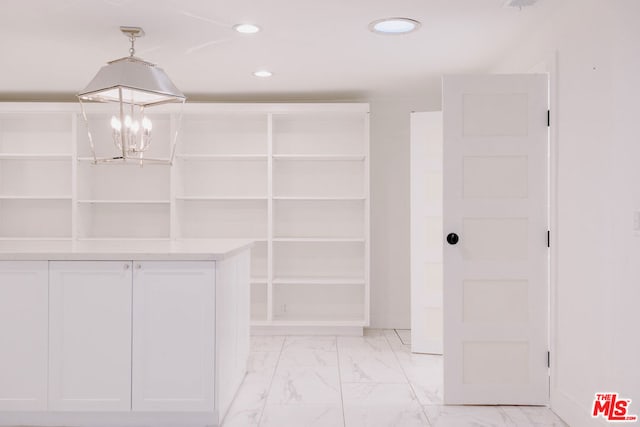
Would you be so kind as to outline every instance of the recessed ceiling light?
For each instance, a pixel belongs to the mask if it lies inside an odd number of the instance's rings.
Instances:
[[[273,73],[267,70],[258,70],[253,73],[254,76],[263,78],[270,77],[274,74]]]
[[[257,26],[252,24],[248,24],[244,23],[246,24],[238,24],[233,27],[234,30],[240,33],[247,34],[252,34],[256,33],[260,31],[260,27]]]
[[[406,34],[415,31],[420,28],[421,24],[419,21],[412,19],[395,17],[397,18],[385,18],[374,21],[369,24],[369,29],[373,32],[380,34],[391,35]]]

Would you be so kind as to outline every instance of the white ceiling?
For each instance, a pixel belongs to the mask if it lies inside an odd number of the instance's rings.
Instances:
[[[503,0],[136,0],[0,0],[0,98],[69,98],[86,85],[104,62],[128,55],[128,41],[117,28],[122,25],[143,27],[147,35],[137,42],[137,55],[164,68],[177,86],[188,96],[214,99],[295,95],[321,98],[363,96],[379,92],[406,91],[438,84],[442,73],[482,72],[551,14],[562,0],[540,0],[536,5],[521,10],[503,7]],[[393,16],[411,17],[422,22],[420,31],[400,36],[381,36],[368,31],[367,24],[376,19]],[[244,21],[260,25],[264,31],[254,35],[237,34],[231,27]],[[275,75],[267,80],[253,77],[252,72],[260,68],[270,69]]]

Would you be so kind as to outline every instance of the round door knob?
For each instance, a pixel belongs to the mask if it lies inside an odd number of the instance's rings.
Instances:
[[[446,238],[447,242],[452,245],[453,245],[457,244],[459,240],[459,236],[455,233],[449,233]]]

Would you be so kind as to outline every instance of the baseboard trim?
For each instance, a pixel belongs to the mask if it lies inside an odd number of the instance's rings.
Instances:
[[[343,326],[297,326],[267,325],[261,326],[253,325],[251,328],[251,335],[326,335],[349,336],[363,336],[363,327]]]
[[[146,427],[150,426],[159,427],[211,427],[218,426],[218,414],[214,412],[199,412],[195,413],[187,412],[66,412],[54,412],[44,411],[42,412],[0,412],[0,426],[23,426],[54,427],[58,426],[73,427]]]

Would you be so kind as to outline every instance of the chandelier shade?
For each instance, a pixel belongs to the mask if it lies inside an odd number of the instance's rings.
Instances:
[[[101,68],[93,79],[78,95],[82,100],[102,102],[120,102],[120,88],[122,92],[122,103],[144,106],[155,105],[170,102],[183,102],[186,98],[182,92],[173,84],[164,70],[148,62],[135,57],[125,57],[111,62]]]

